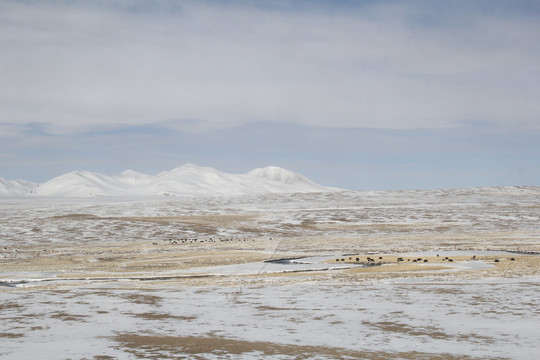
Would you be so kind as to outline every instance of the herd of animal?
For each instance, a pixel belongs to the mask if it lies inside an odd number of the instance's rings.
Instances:
[[[202,239],[196,238],[185,238],[175,239],[171,238],[163,239],[161,244],[178,245],[186,244],[203,243],[227,242],[252,242],[256,240],[253,238],[228,237],[223,238],[221,237],[216,238],[210,237],[212,238],[206,238]],[[153,242],[152,245],[161,245],[157,242]]]
[[[353,262],[358,262],[370,264],[383,264],[383,258],[384,257],[380,256],[376,259],[369,256],[365,257],[365,261],[360,257],[354,257],[352,256],[347,258],[349,259],[343,258],[336,258],[336,262],[346,262],[344,261]],[[415,258],[407,258],[405,261],[405,257],[397,257],[397,263],[404,262],[406,261],[415,263],[421,262],[426,263],[430,260],[421,257]],[[447,256],[445,257],[441,257],[437,253],[436,257],[441,259],[444,262],[453,262],[455,260]],[[475,260],[477,259],[476,255],[471,256],[471,260]],[[515,261],[514,256],[509,260]],[[494,262],[499,262],[499,259],[495,259]]]

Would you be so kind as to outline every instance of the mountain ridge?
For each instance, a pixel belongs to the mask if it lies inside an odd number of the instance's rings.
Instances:
[[[91,171],[77,170],[56,177],[42,184],[37,184],[21,180],[10,181],[0,178],[0,195],[14,196],[25,195],[49,197],[93,197],[116,196],[161,196],[165,195],[184,196],[242,195],[270,193],[321,192],[334,191],[339,189],[322,186],[297,173],[275,166],[255,169],[245,174],[234,174],[223,172],[213,168],[188,163],[168,171],[163,171],[155,175],[149,175],[128,169],[116,175],[110,176]]]

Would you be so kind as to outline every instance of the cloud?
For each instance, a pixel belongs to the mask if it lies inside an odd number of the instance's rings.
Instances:
[[[357,189],[453,187],[484,185],[538,184],[540,113],[540,44],[536,38],[540,30],[540,5],[529,1],[323,1],[147,1],[143,0],[103,1],[20,1],[0,0],[0,176],[41,181],[78,168],[114,174],[128,168],[152,174],[190,161],[235,173],[271,164],[298,171],[326,185]]]
[[[339,2],[278,2],[264,6],[249,2],[177,2],[173,1],[75,2],[60,1],[30,2],[2,1],[0,5],[0,39],[2,55],[0,59],[0,121],[12,123],[44,123],[52,133],[65,134],[100,128],[108,129],[120,126],[200,121],[212,126],[224,127],[255,122],[293,123],[318,126],[392,128],[424,128],[451,127],[461,120],[477,120],[510,126],[537,127],[540,108],[538,101],[540,69],[540,45],[535,37],[540,29],[537,9],[526,11],[522,8],[527,2],[480,2],[482,6],[461,2],[367,2],[357,5]]]

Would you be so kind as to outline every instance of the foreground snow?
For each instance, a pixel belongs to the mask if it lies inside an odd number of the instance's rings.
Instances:
[[[3,335],[0,339],[0,356],[15,359],[29,359],[38,354],[43,358],[94,358],[107,356],[119,359],[143,357],[162,358],[235,359],[265,358],[280,359],[309,358],[322,359],[358,357],[394,359],[399,358],[487,358],[536,359],[539,351],[540,278],[524,279],[468,281],[439,283],[424,279],[404,282],[349,285],[251,286],[228,288],[221,287],[121,289],[102,286],[50,292],[46,291],[0,292],[3,306],[1,317]],[[236,344],[241,341],[244,346],[233,351],[226,341]],[[194,343],[210,342],[209,348]]]

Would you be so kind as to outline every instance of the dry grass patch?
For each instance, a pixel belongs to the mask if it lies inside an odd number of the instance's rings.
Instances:
[[[146,320],[160,320],[158,321],[167,320],[193,321],[198,317],[194,316],[184,316],[174,315],[167,313],[145,312],[147,313],[122,313],[128,315]]]
[[[62,312],[58,312],[51,315],[50,314],[50,318],[62,320],[60,321],[68,321],[85,322],[86,315],[80,315],[70,314]]]
[[[55,220],[79,220],[77,221],[84,220],[99,220],[103,219],[101,217],[89,214],[79,214],[75,213],[73,214],[69,214],[54,216],[50,217],[50,219]]]
[[[401,333],[410,336],[424,336],[439,340],[446,340],[452,337],[438,328],[432,327],[416,327],[403,323],[391,321],[371,322],[363,321],[362,324],[368,327],[386,332]]]
[[[310,359],[314,358],[325,359],[348,359],[352,358],[359,359],[385,360],[392,359],[421,359],[452,360],[463,359],[467,360],[478,359],[474,357],[460,355],[414,352],[357,351],[344,348],[310,345],[282,344],[263,341],[251,341],[209,336],[184,336],[186,337],[138,335],[126,333],[117,335],[113,339],[120,345],[117,347],[138,358],[148,359],[159,358],[165,356],[169,358],[199,358],[198,355],[208,354],[229,358],[239,355],[251,354],[255,358],[284,355],[299,359]]]
[[[535,276],[540,276],[540,255],[512,255],[508,254],[503,256],[493,256],[487,257],[486,261],[487,261],[496,266],[488,271],[491,276],[512,277]],[[514,257],[514,261],[510,260]],[[498,263],[494,261],[498,259]]]
[[[426,265],[413,263],[411,264],[406,264],[383,266],[378,266],[358,267],[345,270],[346,273],[378,273],[401,272],[424,272],[444,270],[451,268],[449,266],[431,265]]]
[[[284,308],[271,306],[265,305],[256,306],[257,310],[264,311],[298,311],[302,309],[296,308]]]
[[[492,338],[472,333],[453,335],[446,333],[439,328],[430,326],[417,327],[404,323],[391,321],[369,322],[364,321],[363,325],[386,332],[400,333],[409,336],[422,336],[431,338],[435,340],[450,340],[455,339],[459,341],[463,341],[470,342],[474,340],[486,344],[493,343],[496,341]]]
[[[218,222],[222,223],[227,222],[231,222],[248,221],[257,219],[260,215],[252,214],[210,214],[206,215],[196,215],[174,216],[160,216],[138,217],[114,217],[108,219],[122,220],[137,221],[160,222],[181,222],[204,223]]]
[[[407,272],[430,272],[450,269],[454,267],[458,264],[467,261],[482,261],[495,267],[489,269],[469,270],[462,270],[468,273],[474,272],[491,276],[514,277],[540,275],[540,256],[536,255],[515,255],[511,254],[497,255],[479,255],[444,256],[407,256],[379,254],[373,255],[358,254],[339,257],[328,261],[332,262],[348,264],[365,264],[373,266],[351,268],[343,272],[345,273],[385,273],[394,272],[398,273]],[[402,257],[403,261],[397,262],[398,257]],[[368,258],[374,259],[374,262],[368,262]]]
[[[156,306],[160,305],[162,298],[158,296],[138,293],[130,293],[128,294],[121,294],[120,296],[134,303],[139,304],[149,305]]]
[[[26,307],[21,305],[14,302],[6,302],[4,303],[0,303],[0,313],[4,313],[5,315],[5,312],[11,310],[15,310],[18,312],[19,312]]]

